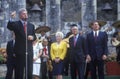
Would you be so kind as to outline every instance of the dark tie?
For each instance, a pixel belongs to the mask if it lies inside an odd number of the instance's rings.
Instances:
[[[45,46],[43,50],[45,54],[46,56],[47,54],[47,50]]]
[[[24,27],[24,31],[26,34],[26,29],[27,25],[25,21],[23,27]]]
[[[76,44],[76,36],[74,36],[74,47]]]
[[[94,38],[97,39],[97,32],[95,32]]]

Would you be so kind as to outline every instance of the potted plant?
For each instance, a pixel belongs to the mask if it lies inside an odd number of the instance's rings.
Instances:
[[[107,75],[120,75],[120,64],[116,62],[116,53],[113,53],[109,54],[107,59],[106,66],[106,71]]]
[[[0,63],[3,63],[4,62],[4,58],[0,53]]]

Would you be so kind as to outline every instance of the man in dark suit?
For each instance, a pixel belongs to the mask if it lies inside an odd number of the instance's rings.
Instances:
[[[33,50],[32,43],[36,38],[34,30],[34,25],[28,22],[27,19],[28,17],[26,9],[23,8],[19,10],[19,16],[20,20],[18,21],[14,21],[16,22],[9,21],[8,24],[7,28],[10,30],[14,31],[15,35],[15,41],[14,50],[16,57],[16,64],[15,75],[15,79],[23,79],[24,75],[24,68],[26,73],[25,77],[26,75],[25,79],[27,78],[28,79],[32,79],[32,75],[33,61]],[[14,17],[15,15],[15,13],[12,13],[11,16]],[[27,56],[27,60],[26,58]]]
[[[91,59],[90,63],[91,73],[91,78],[93,79],[97,79],[97,75],[96,73],[98,70],[98,75],[99,79],[104,79],[104,60],[106,60],[108,51],[107,42],[108,41],[107,34],[104,32],[102,32],[98,29],[100,29],[100,26],[98,22],[96,21],[95,21],[91,24],[91,29],[92,27],[93,31],[87,35],[87,39],[88,53],[89,54]],[[97,71],[96,69],[97,67]]]
[[[53,79],[52,74],[52,68],[50,68],[50,66],[49,67],[49,69],[48,69],[47,65],[50,65],[52,66],[52,64],[46,64],[49,62],[47,61],[51,61],[50,58],[50,46],[48,45],[48,41],[45,37],[42,42],[43,47],[42,58],[41,68],[42,74],[42,79],[47,79],[47,71],[48,73],[48,77],[49,79]]]
[[[7,71],[6,78],[4,79],[12,79],[13,73],[13,72],[15,69],[15,62],[16,58],[15,60],[15,54],[13,50],[14,45],[15,41],[14,38],[15,40],[14,33],[13,35],[13,40],[8,41],[6,50],[7,52]]]
[[[86,52],[86,47],[85,40],[79,33],[77,25],[76,25],[72,27],[72,33],[75,35],[69,39],[70,51],[71,49],[70,54],[70,61],[71,75],[71,79],[76,79],[77,77],[77,72],[78,74],[78,78],[80,79],[84,79],[84,72],[85,66],[84,68],[85,64],[85,60]]]

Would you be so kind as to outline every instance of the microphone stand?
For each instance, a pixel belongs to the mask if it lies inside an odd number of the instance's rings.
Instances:
[[[28,79],[28,75],[27,74],[28,74],[28,63],[27,63],[27,60],[28,60],[28,46],[27,45],[28,43],[27,42],[28,42],[28,35],[27,35],[28,33],[27,32],[28,29],[27,29],[27,23],[26,23],[26,33],[25,34],[26,34],[26,53],[25,54],[26,56],[25,57],[27,58],[25,59],[26,63],[25,63],[25,70],[26,72],[25,72],[25,79]],[[27,22],[27,21],[26,21]]]

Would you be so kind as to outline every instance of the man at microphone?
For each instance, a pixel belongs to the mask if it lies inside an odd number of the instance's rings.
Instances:
[[[15,40],[14,51],[16,58],[16,66],[15,75],[15,79],[22,79],[24,78],[24,70],[26,73],[26,67],[27,69],[27,74],[25,74],[25,76],[28,76],[24,79],[28,78],[26,79],[32,79],[32,75],[33,61],[32,63],[33,59],[33,50],[32,43],[36,38],[34,30],[34,25],[28,22],[27,19],[28,17],[27,10],[23,8],[22,7],[19,11],[19,21],[13,21],[11,20],[15,18],[16,12],[12,12],[11,15],[11,19],[8,23],[7,28],[12,31],[14,31],[15,35]],[[27,57],[27,66],[26,63],[26,55]]]

